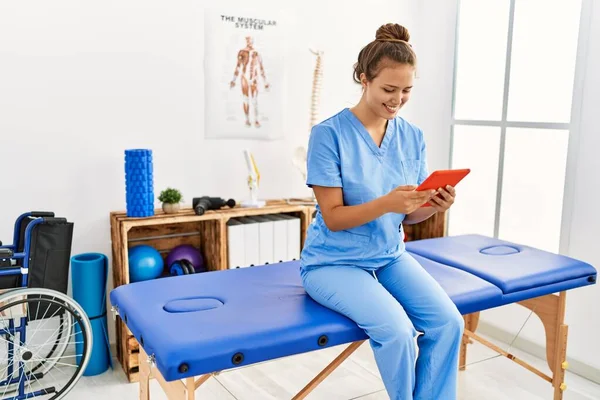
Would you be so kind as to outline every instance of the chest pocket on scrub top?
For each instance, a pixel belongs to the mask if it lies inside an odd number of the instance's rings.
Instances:
[[[401,162],[404,175],[406,180],[405,185],[418,185],[418,181],[421,163],[421,160],[417,159],[406,159]]]

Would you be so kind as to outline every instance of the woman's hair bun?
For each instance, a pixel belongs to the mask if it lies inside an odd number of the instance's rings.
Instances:
[[[354,66],[354,71],[353,78],[355,82],[361,84],[362,74],[364,74],[367,80],[372,81],[380,72],[382,65],[382,60],[390,61],[401,64],[406,64],[412,66],[416,66],[416,55],[409,43],[410,35],[408,31],[404,26],[394,23],[388,23],[380,26],[376,33],[376,38],[360,50],[357,61]]]
[[[376,40],[400,40],[404,41],[409,42],[410,36],[408,29],[401,25],[394,23],[390,23],[380,26],[376,32]]]

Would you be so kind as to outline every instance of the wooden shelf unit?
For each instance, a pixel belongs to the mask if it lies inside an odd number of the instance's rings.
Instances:
[[[273,214],[287,214],[300,218],[301,240],[301,247],[304,242],[307,229],[312,219],[315,207],[311,205],[299,205],[289,204],[284,200],[271,200],[262,208],[244,208],[238,207],[207,211],[204,215],[197,216],[191,208],[185,208],[176,214],[166,214],[159,208],[152,217],[139,218],[127,217],[125,211],[110,212],[112,252],[113,284],[116,287],[130,283],[128,259],[128,250],[131,246],[144,244],[154,246],[165,259],[170,250],[178,245],[189,244],[199,249],[202,254],[208,271],[224,270],[228,267],[227,236],[227,223],[231,218]],[[130,382],[137,382],[139,373],[139,344],[121,319],[117,317],[116,322],[117,357]],[[404,226],[407,240],[444,236],[445,230],[445,215],[436,215],[420,224]]]

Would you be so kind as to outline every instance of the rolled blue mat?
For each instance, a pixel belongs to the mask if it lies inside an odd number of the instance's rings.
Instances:
[[[90,360],[83,375],[88,376],[98,375],[106,371],[110,367],[112,370],[112,362],[108,332],[106,306],[106,296],[108,273],[108,259],[103,253],[84,253],[71,257],[71,268],[73,295],[74,300],[78,302],[85,312],[90,320],[93,340]],[[79,325],[75,325],[76,337],[76,355],[82,354],[83,348],[83,339]],[[80,363],[80,356],[77,356],[77,363]]]

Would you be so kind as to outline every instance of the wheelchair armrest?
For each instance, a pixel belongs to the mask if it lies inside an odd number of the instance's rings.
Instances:
[[[31,211],[31,217],[53,217],[55,216],[54,212],[38,211]]]
[[[0,258],[9,258],[13,256],[13,250],[8,248],[0,248]]]
[[[56,223],[58,224],[67,222],[67,219],[63,217],[44,217],[44,222],[47,223]]]

